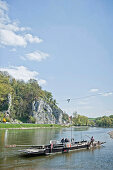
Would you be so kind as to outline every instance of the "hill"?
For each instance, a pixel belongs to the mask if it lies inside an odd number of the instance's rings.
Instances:
[[[7,119],[7,121],[19,120],[23,122],[40,123],[48,123],[46,124],[53,123],[61,124],[65,121],[65,115],[62,110],[58,107],[55,99],[53,99],[52,93],[44,90],[42,90],[41,85],[40,87],[37,81],[38,80],[31,79],[27,82],[17,80],[12,77],[6,72],[0,72],[0,118],[3,122],[3,118]],[[67,121],[69,120],[67,114]]]

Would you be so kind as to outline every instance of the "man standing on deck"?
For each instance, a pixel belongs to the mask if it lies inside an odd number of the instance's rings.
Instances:
[[[64,137],[61,141],[62,144],[65,142]]]
[[[91,138],[91,142],[90,142],[93,146],[94,139],[93,135]]]

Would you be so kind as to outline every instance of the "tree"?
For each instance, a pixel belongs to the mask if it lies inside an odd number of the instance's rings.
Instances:
[[[12,94],[13,90],[10,84],[10,76],[5,72],[0,72],[0,111],[5,110],[9,109],[8,108],[8,95],[11,94]]]
[[[113,119],[111,118],[112,116],[111,117],[103,116],[104,117],[100,117],[95,120],[97,121],[95,121],[97,126],[104,127],[112,127],[113,125]]]
[[[8,108],[8,95],[11,94],[12,101],[11,110],[10,108],[11,116],[13,119],[17,119],[27,121],[30,119],[29,115],[31,114],[32,110],[32,104],[34,100],[40,100],[42,99],[46,101],[52,108],[57,107],[57,104],[55,99],[53,99],[52,93],[47,91],[43,91],[39,85],[37,81],[38,80],[30,79],[26,84],[24,81],[16,80],[10,76],[7,72],[0,72],[0,111],[6,111]]]
[[[73,122],[75,126],[77,125],[78,126],[82,126],[80,125],[85,126],[89,125],[89,122],[88,117],[80,115],[75,114],[75,116],[73,118]]]
[[[67,123],[71,122],[69,120],[69,115],[65,113],[63,113],[63,118],[62,116],[63,121],[65,121]]]

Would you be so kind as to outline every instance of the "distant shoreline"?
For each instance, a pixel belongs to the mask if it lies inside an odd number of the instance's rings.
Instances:
[[[113,140],[113,131],[112,131],[108,133]]]

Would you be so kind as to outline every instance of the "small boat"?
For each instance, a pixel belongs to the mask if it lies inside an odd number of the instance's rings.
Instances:
[[[95,141],[92,143],[88,141],[83,141],[85,140],[78,142],[67,142],[61,143],[55,140],[51,140],[50,143],[51,144],[38,146],[33,146],[29,148],[20,150],[18,151],[20,152],[24,155],[29,156],[33,156],[48,155],[58,153],[66,153],[72,151],[80,150],[85,149],[89,149],[99,147],[106,142]]]

